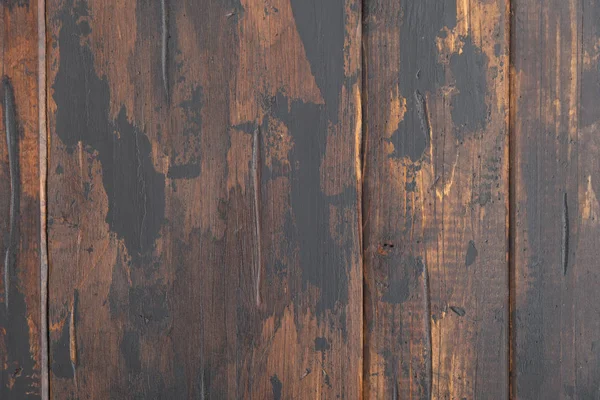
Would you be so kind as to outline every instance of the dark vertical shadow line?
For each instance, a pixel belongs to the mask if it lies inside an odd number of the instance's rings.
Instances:
[[[425,293],[426,309],[426,317],[427,343],[428,351],[426,368],[428,376],[427,379],[427,399],[433,399],[433,356],[431,317],[431,296],[429,276],[429,272],[427,262],[423,262],[423,274],[424,280],[423,284]]]
[[[359,170],[355,172],[359,175],[358,189],[359,191],[358,205],[359,217],[358,229],[361,266],[362,286],[362,373],[360,392],[360,398],[367,398],[367,392],[369,372],[369,352],[367,310],[368,309],[367,288],[368,273],[365,269],[366,245],[364,230],[368,219],[365,204],[366,179],[367,167],[368,131],[367,121],[368,121],[367,89],[367,41],[364,34],[365,30],[365,20],[367,4],[368,0],[360,0],[360,56],[361,62],[360,87],[361,93],[360,97],[361,129],[361,137],[355,140],[360,140],[359,163]]]
[[[254,207],[256,245],[255,264],[256,271],[255,282],[255,298],[256,306],[260,308],[261,304],[261,294],[260,290],[261,284],[262,262],[262,245],[261,236],[262,232],[261,225],[261,181],[260,177],[261,159],[260,142],[261,144],[261,131],[260,124],[257,125],[253,133],[252,154],[252,159],[253,195],[253,203]]]
[[[563,201],[562,224],[562,238],[561,251],[563,271],[563,275],[566,276],[568,267],[569,239],[569,220],[568,207],[567,192],[565,191],[563,195]]]
[[[511,399],[515,398],[515,388],[513,383],[515,334],[514,331],[515,297],[516,283],[515,279],[516,267],[515,263],[516,229],[516,190],[515,169],[517,160],[515,131],[514,128],[514,112],[515,100],[513,95],[514,81],[514,62],[513,58],[514,50],[514,42],[513,21],[515,10],[515,6],[512,0],[507,0],[505,28],[507,32],[507,36],[505,44],[508,48],[508,63],[509,69],[508,90],[508,216],[507,221],[508,227],[507,231],[508,253],[508,305],[509,313],[507,342],[508,354],[507,370],[508,376],[508,393],[507,398]]]
[[[167,101],[168,101],[170,97],[168,79],[168,56],[169,50],[168,46],[169,32],[169,20],[168,7],[167,0],[161,0],[161,67],[163,84]]]
[[[50,395],[49,370],[49,352],[48,305],[48,254],[47,231],[47,183],[48,143],[46,89],[47,85],[46,78],[46,59],[47,43],[46,36],[47,16],[45,0],[37,0],[38,55],[38,117],[39,131],[38,135],[39,149],[40,229],[40,329],[41,341],[40,345],[41,357],[41,400],[48,400]]]
[[[11,193],[10,198],[9,225],[9,237],[5,252],[4,265],[4,278],[5,306],[8,314],[12,277],[16,264],[17,247],[18,245],[17,226],[19,215],[20,186],[19,165],[18,136],[15,105],[14,92],[10,79],[5,75],[2,79],[3,90],[4,122],[6,133],[6,141],[9,164],[10,186]]]

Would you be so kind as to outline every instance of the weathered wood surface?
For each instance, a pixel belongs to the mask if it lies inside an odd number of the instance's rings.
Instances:
[[[365,81],[364,112],[365,185],[363,198],[365,299],[365,335],[364,399],[502,399],[508,396],[508,207],[508,3],[502,0],[480,1],[399,1],[364,0]]]
[[[2,79],[0,90],[1,105],[0,140],[0,246],[1,250],[0,303],[0,400],[39,399],[41,374],[40,327],[39,222],[40,208],[38,162],[38,86],[37,7],[25,0],[0,1],[0,58]]]
[[[48,206],[50,278],[49,288],[51,398],[172,399],[359,398],[361,389],[362,355],[362,284],[359,199],[360,104],[360,4],[357,0],[195,1],[48,0],[48,115],[50,132]]]
[[[598,202],[600,135],[600,6],[595,0],[326,0],[153,0],[4,0],[0,2],[0,246],[0,399],[593,399],[600,395],[598,275],[600,206]],[[49,281],[45,282],[45,233],[48,237]]]
[[[514,186],[515,207],[513,224],[514,238],[514,316],[513,393],[515,399],[595,399],[599,396],[600,370],[598,346],[600,342],[599,262],[600,258],[600,212],[596,191],[600,186],[600,170],[598,162],[600,149],[600,75],[599,71],[600,51],[600,4],[592,0],[548,1],[514,0],[512,29],[513,53],[512,113]]]

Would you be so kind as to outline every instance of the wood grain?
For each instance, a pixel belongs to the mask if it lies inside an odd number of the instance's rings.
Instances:
[[[597,299],[600,280],[597,267],[600,252],[598,244],[599,225],[596,189],[600,187],[598,118],[599,60],[600,51],[599,4],[590,0],[544,1],[515,0],[513,4],[513,45],[512,114],[515,212],[514,221],[514,331],[513,394],[515,399],[597,399],[600,374],[597,346],[600,341],[599,307]]]
[[[364,118],[365,180],[363,200],[366,340],[365,344],[364,399],[467,399],[508,397],[508,198],[508,2],[503,0],[471,1],[439,0],[389,2],[376,0],[364,0],[365,83]]]
[[[0,150],[0,240],[2,252],[2,273],[0,279],[0,290],[2,294],[0,301],[0,399],[39,399],[41,378],[39,260],[39,222],[40,208],[38,162],[38,140],[37,21],[37,9],[24,0],[0,2],[0,56],[2,81],[0,91],[1,95]]]
[[[48,0],[48,125],[50,131],[48,197],[51,384],[52,398],[170,399],[359,398],[361,390],[362,340],[362,287],[360,215],[360,144],[361,138],[360,3],[356,0],[192,1]]]

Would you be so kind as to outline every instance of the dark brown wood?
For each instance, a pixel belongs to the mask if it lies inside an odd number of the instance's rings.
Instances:
[[[0,399],[596,399],[600,394],[598,275],[600,219],[598,153],[600,149],[600,5],[594,0],[220,0],[0,0]]]
[[[600,185],[598,157],[600,138],[598,134],[600,76],[599,72],[600,4],[591,0],[545,1],[513,0],[513,40],[512,128],[514,136],[513,154],[515,211],[514,218],[514,306],[513,393],[515,399],[547,398],[560,399],[597,399],[600,374],[597,345],[600,341],[598,290],[600,282],[597,265],[600,259],[598,205],[596,191]]]
[[[360,397],[362,356],[362,281],[360,233],[360,137],[361,133],[360,4],[357,0],[193,1],[48,0],[48,120],[50,135],[48,193],[51,386],[52,398],[171,399],[281,399],[294,398],[355,399]]]
[[[41,395],[40,309],[39,240],[40,205],[38,147],[38,85],[37,8],[23,0],[0,2],[0,56],[2,81],[0,91],[1,95],[0,150],[0,242],[2,251],[1,264],[0,291],[2,295],[0,301],[0,399],[39,399]]]
[[[508,199],[508,2],[503,0],[473,1],[405,0],[399,2],[364,0],[365,81],[364,112],[365,125],[364,140],[366,172],[363,198],[365,294],[365,399],[502,399],[508,397]]]

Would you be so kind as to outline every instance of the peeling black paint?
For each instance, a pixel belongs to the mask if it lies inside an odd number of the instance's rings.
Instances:
[[[0,3],[3,7],[7,7],[10,10],[12,10],[14,6],[23,7],[29,7],[30,4],[29,0],[1,0]]]
[[[70,314],[64,321],[59,339],[52,343],[51,360],[51,370],[53,375],[60,378],[69,379],[74,379],[74,369],[72,368],[70,352],[70,323],[69,325]]]
[[[167,174],[168,179],[192,179],[200,176],[200,165],[195,163],[190,164],[176,165],[171,165]]]
[[[287,235],[289,242],[299,243],[299,257],[304,285],[309,283],[321,289],[319,302],[317,306],[317,314],[334,307],[336,303],[347,304],[348,298],[348,269],[349,262],[345,262],[346,249],[335,242],[329,233],[330,205],[339,204],[350,207],[357,204],[356,188],[349,188],[337,196],[326,196],[321,189],[321,177],[320,166],[324,155],[328,126],[326,114],[323,105],[309,104],[299,101],[290,101],[279,93],[274,100],[271,109],[272,115],[285,123],[293,139],[294,145],[289,155],[290,164],[293,166],[290,172],[291,182],[291,216],[293,223],[288,224]]]
[[[489,110],[486,103],[487,85],[486,74],[488,70],[488,58],[480,49],[473,44],[470,37],[465,37],[461,53],[456,53],[451,56],[450,61],[450,66],[454,76],[457,93],[453,95],[450,103],[452,119],[455,125],[455,132],[458,138],[462,138],[466,132],[472,132],[485,129],[487,122]]]
[[[134,331],[126,331],[123,336],[120,347],[121,352],[125,361],[126,369],[127,367],[128,372],[135,374],[140,373],[142,369],[141,360],[140,340],[140,336],[138,332]]]
[[[170,315],[167,298],[167,290],[165,286],[158,284],[145,287],[133,287],[129,289],[129,317],[131,322],[140,332],[156,334],[166,330],[170,323]],[[148,329],[151,325],[152,330]]]
[[[419,257],[408,256],[399,263],[391,265],[392,269],[388,275],[389,277],[386,290],[381,299],[384,302],[395,304],[400,304],[408,300],[414,289],[420,286],[418,279],[423,273],[424,269],[424,265],[422,259]]]
[[[5,329],[4,340],[6,352],[3,357],[6,361],[6,368],[0,368],[0,399],[40,399],[39,378],[39,369],[35,369],[36,365],[30,353],[30,337],[25,298],[16,284],[11,293],[11,300],[10,311],[0,306],[0,326]]]
[[[316,337],[314,341],[315,351],[326,351],[330,349],[331,347],[329,343],[325,337]]]
[[[272,387],[273,399],[276,400],[281,400],[282,392],[282,384],[277,375],[273,375],[270,379],[270,380]]]
[[[144,133],[129,122],[126,109],[122,107],[115,122],[110,120],[109,112],[110,96],[108,82],[98,77],[94,69],[94,57],[90,48],[80,42],[89,32],[89,24],[77,21],[88,14],[86,3],[79,3],[75,9],[69,0],[60,16],[61,27],[58,37],[60,56],[60,64],[53,87],[53,96],[57,106],[56,117],[56,131],[58,136],[71,152],[80,141],[89,152],[96,152],[102,167],[102,180],[108,199],[109,209],[106,218],[111,230],[124,240],[131,257],[139,262],[143,255],[150,254],[158,237],[164,217],[165,198],[164,189],[164,175],[157,172],[152,163],[150,142]]]
[[[400,92],[406,100],[406,111],[403,119],[390,139],[394,146],[394,151],[391,156],[397,158],[407,157],[413,162],[420,159],[428,146],[428,137],[423,134],[422,122],[423,118],[418,115],[423,112],[419,105],[419,101],[415,93],[419,92],[423,98],[430,92],[437,90],[445,80],[443,65],[439,63],[436,42],[436,38],[442,34],[444,26],[451,30],[456,24],[456,1],[423,0],[415,1],[401,2],[400,20],[400,50],[401,54],[398,81]]]
[[[321,1],[291,0],[292,10],[298,31],[303,43],[307,58],[310,64],[312,73],[324,99],[327,116],[332,123],[337,123],[341,90],[344,83],[344,53],[345,31],[345,0],[335,0]]]

